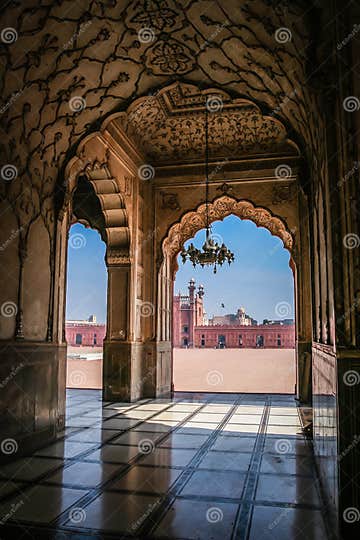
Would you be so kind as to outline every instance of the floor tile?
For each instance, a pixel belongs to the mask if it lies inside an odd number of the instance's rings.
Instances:
[[[192,413],[196,411],[196,410],[200,408],[200,404],[185,404],[187,403],[181,403],[174,405],[168,409],[170,413],[171,412],[179,412]]]
[[[286,407],[284,406],[274,406],[272,405],[270,409],[270,414],[273,415],[281,415],[279,416],[288,415],[293,415],[297,417],[298,417],[298,411],[297,407],[293,406]]]
[[[181,495],[194,496],[222,497],[240,499],[242,494],[245,479],[246,475],[238,472],[208,471],[201,470],[194,472],[194,473],[181,491]]]
[[[85,462],[77,462],[49,477],[46,481],[50,483],[70,485],[76,487],[87,487],[92,488],[106,481],[115,473],[122,469],[118,465],[105,463]]]
[[[269,452],[277,454],[284,454],[305,455],[312,456],[312,450],[310,446],[304,438],[299,437],[285,436],[286,437],[271,436],[267,435],[264,446],[264,452]]]
[[[0,469],[0,477],[16,480],[23,480],[32,481],[53,470],[62,465],[63,461],[59,459],[49,459],[41,457],[33,457],[29,458],[23,458],[2,466]]]
[[[178,434],[171,434],[158,446],[162,447],[183,448],[199,448],[207,442],[208,436],[206,435],[186,435],[182,433]]]
[[[296,426],[300,427],[301,426],[300,421],[298,416],[292,415],[279,415],[271,414],[269,415],[268,424],[271,425],[278,425],[282,426],[287,425],[292,426]]]
[[[239,437],[225,436],[219,435],[213,445],[212,444],[211,450],[229,451],[236,452],[252,452],[254,447],[255,441],[255,437]]]
[[[117,480],[109,485],[106,489],[118,489],[130,491],[138,491],[152,493],[164,493],[168,491],[171,486],[181,474],[182,470],[162,467],[155,467],[135,466],[119,480]]]
[[[260,472],[263,473],[297,475],[302,475],[313,476],[315,473],[313,462],[308,456],[292,456],[285,454],[277,454],[277,455],[266,453],[264,453],[262,459]]]
[[[299,508],[255,506],[253,513],[249,540],[314,540],[326,540],[327,536],[326,532],[320,511],[308,510]]]
[[[166,514],[153,534],[157,537],[178,538],[185,538],[191,540],[221,540],[230,539],[233,528],[235,522],[238,505],[231,503],[222,503],[216,502],[212,503],[193,500],[185,500],[177,499]]]
[[[231,405],[230,405],[211,404],[213,405],[207,405],[201,409],[201,413],[227,413],[232,409]]]
[[[131,431],[123,434],[111,441],[111,444],[129,445],[136,446],[142,446],[143,441],[155,441],[165,435],[163,433],[149,432],[144,432],[136,431],[138,432]]]
[[[155,416],[153,420],[160,422],[163,420],[182,421],[189,416],[190,413],[182,412],[170,412],[166,411],[159,414]]]
[[[84,460],[89,461],[101,461],[117,463],[126,463],[140,453],[138,447],[132,446],[110,445],[105,445],[101,448],[89,454]]]
[[[183,426],[176,431],[177,434],[180,433],[191,435],[206,435],[208,436],[212,434],[214,430],[218,429],[218,425],[216,422],[215,424],[202,422],[186,422]]]
[[[148,455],[144,456],[139,462],[141,464],[161,466],[176,467],[183,467],[187,466],[194,456],[198,450],[175,449],[165,448],[156,448],[153,452]]]
[[[254,424],[259,425],[262,417],[257,415],[237,414],[236,414],[232,416],[231,417],[228,422],[230,424],[236,423],[237,424]]]
[[[225,415],[225,413],[205,413],[201,412],[196,414],[191,418],[191,421],[198,422],[202,422],[219,423],[224,419]]]
[[[314,479],[312,478],[297,476],[260,475],[256,492],[256,500],[300,504],[320,505],[320,500],[316,488]]]
[[[66,440],[57,442],[46,447],[42,449],[35,453],[36,456],[44,456],[64,458],[64,459],[73,458],[96,447],[96,443],[76,442],[68,439]]]
[[[138,426],[132,429],[132,431],[145,431],[165,433],[172,430],[172,429],[178,425],[178,422],[174,421],[162,421],[162,422],[151,420],[152,421],[147,421],[142,423]]]
[[[253,436],[257,434],[259,430],[259,424],[238,424],[234,423],[232,424],[228,423],[221,429],[222,433],[229,435],[233,435],[238,437],[241,436]]]
[[[0,516],[11,515],[11,521],[23,521],[47,523],[53,520],[63,512],[86,494],[87,491],[51,486],[45,486],[39,485],[23,493],[19,494],[0,505]]]
[[[227,452],[216,452],[210,451],[203,458],[198,466],[199,469],[214,469],[226,471],[227,470],[242,471],[246,472],[249,467],[252,455],[251,453]]]
[[[88,428],[90,429],[85,429],[77,433],[71,434],[68,436],[67,441],[91,442],[96,444],[103,443],[114,437],[119,435],[119,430],[96,429]]]
[[[140,422],[140,420],[138,419],[131,419],[122,417],[122,418],[116,417],[118,418],[113,418],[106,420],[102,422],[101,427],[102,429],[117,430],[123,430],[128,429],[134,426]]]
[[[159,502],[159,498],[147,495],[128,495],[123,493],[105,492],[84,508],[85,512],[83,521],[80,523],[82,529],[100,529],[106,532],[127,532],[133,535],[136,531],[148,517],[152,511],[156,509]],[[67,522],[67,526],[72,526],[71,522]],[[78,528],[80,525],[74,525]]]
[[[267,427],[267,431],[265,431],[269,434],[280,436],[292,435],[296,436],[297,435],[302,437],[303,433],[300,426],[282,425],[268,425]]]

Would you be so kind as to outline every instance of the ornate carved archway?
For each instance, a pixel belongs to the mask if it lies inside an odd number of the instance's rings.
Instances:
[[[211,222],[222,220],[226,217],[232,214],[242,219],[252,220],[259,227],[263,227],[269,230],[272,235],[279,237],[282,241],[286,249],[293,255],[294,247],[294,240],[293,236],[282,219],[274,215],[268,210],[262,207],[258,207],[248,200],[236,200],[235,198],[225,195],[216,199],[209,204],[209,214]],[[179,253],[185,241],[191,238],[200,230],[206,226],[206,205],[202,204],[194,211],[190,211],[183,216],[180,221],[171,226],[165,239],[162,244],[163,255],[168,257],[172,262],[172,272],[176,272],[177,266],[176,255]]]
[[[76,186],[77,177],[84,174],[92,186],[100,204],[104,220],[104,230],[102,231],[107,247],[107,253],[106,257],[108,262],[116,261],[128,262],[130,255],[130,230],[128,224],[128,218],[123,194],[122,194],[117,181],[113,176],[106,161],[102,162],[96,159],[93,161],[85,160],[79,157],[75,157],[69,164],[67,171],[69,178],[68,198],[70,198]]]

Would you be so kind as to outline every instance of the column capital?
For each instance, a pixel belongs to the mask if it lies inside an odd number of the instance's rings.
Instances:
[[[105,259],[108,266],[112,266],[129,265],[131,264],[131,260],[128,248],[114,248],[108,247],[106,253]]]

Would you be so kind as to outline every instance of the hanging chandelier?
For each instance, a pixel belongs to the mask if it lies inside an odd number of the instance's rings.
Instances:
[[[205,241],[201,250],[197,249],[192,242],[187,249],[183,248],[181,252],[182,262],[184,263],[188,260],[192,263],[195,268],[197,264],[202,267],[207,266],[213,266],[213,272],[217,273],[217,267],[222,265],[227,261],[229,265],[234,261],[234,254],[227,248],[225,244],[219,245],[212,236],[209,215],[209,157],[208,134],[208,108],[206,103],[205,112],[205,202],[206,206],[205,213],[206,220],[205,235]]]

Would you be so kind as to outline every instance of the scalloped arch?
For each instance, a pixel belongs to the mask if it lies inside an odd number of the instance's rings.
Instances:
[[[285,248],[293,255],[294,243],[294,239],[291,233],[282,219],[273,215],[270,211],[262,207],[258,207],[247,200],[240,200],[227,196],[222,196],[209,203],[209,214],[211,223],[218,220],[222,220],[226,217],[232,214],[242,219],[247,219],[252,221],[259,227],[263,227],[269,230],[271,234],[280,238],[283,242]],[[167,237],[163,240],[162,247],[163,254],[174,258],[180,251],[185,241],[191,238],[200,230],[206,226],[206,204],[201,204],[195,211],[191,211],[185,214],[180,221],[171,226],[168,232]]]

